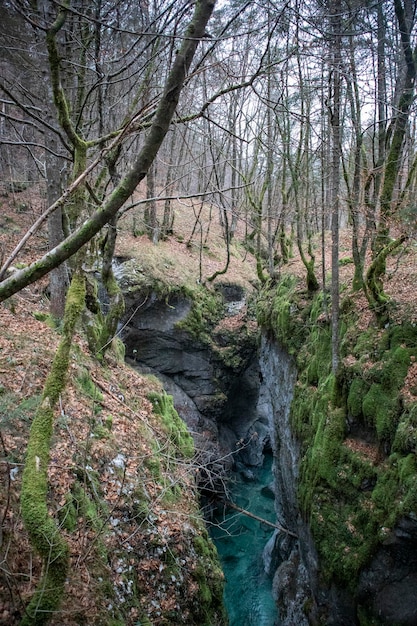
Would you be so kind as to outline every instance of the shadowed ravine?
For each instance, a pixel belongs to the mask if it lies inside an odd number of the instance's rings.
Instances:
[[[274,626],[279,624],[277,608],[272,596],[272,579],[264,572],[263,551],[267,542],[274,532],[273,528],[234,510],[227,509],[224,516],[220,513],[214,521],[219,525],[211,527],[211,535],[217,547],[226,579],[225,600],[231,626]],[[267,454],[262,468],[257,471],[255,480],[248,482],[236,473],[231,493],[232,500],[239,506],[271,522],[275,522],[274,497],[270,485],[272,481],[272,454]]]

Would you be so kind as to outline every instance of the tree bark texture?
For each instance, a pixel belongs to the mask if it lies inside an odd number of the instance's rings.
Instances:
[[[75,274],[68,292],[64,318],[63,336],[54,358],[50,373],[45,383],[40,407],[37,411],[31,427],[22,481],[21,502],[22,517],[32,544],[42,558],[42,576],[21,621],[21,626],[42,626],[50,620],[53,612],[57,610],[61,601],[69,565],[69,549],[54,520],[49,514],[47,501],[48,489],[48,467],[55,409],[65,385],[69,365],[70,353],[75,326],[84,307],[85,299],[85,287],[84,280],[79,274]]]

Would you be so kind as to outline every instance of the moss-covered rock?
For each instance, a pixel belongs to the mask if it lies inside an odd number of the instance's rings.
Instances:
[[[364,379],[360,376],[355,376],[350,384],[349,389],[347,400],[347,407],[348,413],[351,417],[355,419],[360,418],[363,414],[363,400],[366,395],[368,391],[368,385]]]
[[[194,548],[198,556],[199,563],[193,573],[193,576],[199,587],[199,592],[198,596],[199,606],[196,611],[195,617],[201,626],[211,626],[215,623],[227,623],[226,615],[223,601],[224,581],[224,576],[220,566],[217,550],[206,530],[202,529],[200,534],[194,538]]]
[[[416,483],[417,404],[405,399],[403,392],[404,382],[410,367],[416,357],[417,333],[414,323],[390,324],[383,329],[371,325],[363,330],[358,324],[353,300],[341,309],[340,331],[341,337],[341,365],[335,377],[331,373],[331,332],[326,318],[322,293],[306,298],[295,278],[287,277],[276,285],[265,285],[259,301],[258,320],[296,359],[298,374],[291,411],[291,423],[301,445],[302,457],[298,490],[300,507],[311,528],[320,560],[320,572],[325,583],[335,582],[342,588],[354,590],[360,573],[369,563],[377,548],[402,515],[417,514]]]
[[[201,285],[192,289],[186,288],[182,290],[185,297],[189,298],[191,303],[191,307],[187,316],[176,324],[177,328],[187,331],[193,338],[207,344],[211,344],[211,331],[224,314],[224,303],[221,293],[207,288]]]
[[[402,412],[400,421],[397,427],[393,444],[393,451],[405,454],[413,452],[414,454],[417,449],[417,405],[412,406],[407,408]]]
[[[173,397],[162,391],[161,393],[157,392],[153,392],[148,395],[149,400],[151,401],[154,408],[154,412],[162,418],[162,423],[173,445],[175,446],[177,453],[186,458],[191,458],[194,453],[194,442],[184,422],[179,416],[173,405]]]
[[[259,296],[257,306],[257,316],[259,325],[264,328],[272,330],[276,338],[281,344],[285,346],[290,354],[295,354],[302,345],[305,334],[299,321],[299,302],[300,298],[297,291],[298,280],[292,277],[286,277],[276,285],[271,282],[266,283]]]

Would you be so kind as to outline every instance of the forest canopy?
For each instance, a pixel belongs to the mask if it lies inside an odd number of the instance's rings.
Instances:
[[[51,306],[57,315],[63,315],[63,289],[72,273],[70,258],[81,248],[91,267],[100,259],[104,282],[111,293],[111,264],[119,218],[133,208],[143,208],[135,227],[155,242],[171,235],[174,227],[173,199],[184,197],[211,204],[221,224],[227,251],[239,218],[246,220],[246,245],[257,256],[259,280],[278,275],[296,245],[305,266],[307,290],[316,291],[327,276],[319,277],[311,237],[331,228],[333,240],[331,289],[334,331],[337,336],[339,228],[347,224],[352,228],[352,258],[355,269],[355,288],[364,290],[371,307],[382,320],[387,316],[387,300],[383,286],[386,258],[415,235],[415,85],[416,65],[415,8],[413,0],[305,2],[199,2],[194,6],[188,2],[73,1],[33,3],[4,1],[0,38],[3,55],[0,88],[2,93],[0,167],[5,186],[42,184],[47,197],[45,211],[26,236],[30,236],[48,219],[50,250],[27,268],[15,270],[26,237],[10,255],[2,259],[0,302],[51,270]]]

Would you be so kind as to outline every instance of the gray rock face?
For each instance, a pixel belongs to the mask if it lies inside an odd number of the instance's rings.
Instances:
[[[292,433],[289,421],[290,410],[296,376],[296,370],[292,361],[285,352],[276,345],[272,343],[264,336],[261,343],[260,362],[262,381],[257,410],[259,414],[263,416],[270,429],[275,460],[274,471],[276,485],[277,509],[278,520],[284,527],[294,530],[297,525],[297,504],[295,487],[298,478],[299,456],[299,446]]]
[[[217,383],[209,349],[196,343],[189,334],[176,328],[176,323],[185,318],[190,311],[191,303],[187,298],[174,295],[160,300],[154,293],[136,310],[135,303],[128,309],[126,325],[123,334],[127,356],[134,362],[170,378],[193,402],[199,411],[203,413],[209,412],[212,407],[213,398],[222,391]],[[136,301],[142,302],[139,293]],[[134,314],[130,313],[133,308]]]
[[[308,626],[304,608],[310,600],[316,584],[317,558],[308,527],[302,520],[299,512],[297,500],[297,488],[299,464],[299,447],[290,427],[290,410],[297,373],[294,363],[287,353],[274,342],[263,336],[260,353],[260,364],[262,380],[258,403],[258,413],[263,416],[269,425],[274,459],[275,497],[277,517],[280,525],[298,535],[298,540],[278,530],[273,537],[274,548],[271,554],[271,546],[267,547],[264,559],[269,554],[266,564],[271,572],[271,564],[275,565],[273,586],[274,594],[280,610],[280,625],[285,626]]]
[[[304,605],[310,593],[308,573],[300,559],[299,551],[295,547],[287,559],[280,564],[275,573],[273,581],[273,591],[280,609],[281,625],[287,625],[308,626],[308,621],[303,610]]]
[[[264,447],[269,443],[269,425],[263,418],[258,419],[256,408],[260,384],[256,342],[253,336],[252,344],[246,342],[240,354],[238,345],[233,346],[239,357],[239,368],[228,367],[219,357],[218,351],[226,347],[231,338],[218,331],[212,336],[212,345],[201,344],[185,330],[177,328],[177,323],[186,318],[191,308],[191,302],[187,297],[176,294],[161,298],[154,294],[147,295],[126,290],[127,309],[123,324],[123,339],[129,364],[145,372],[153,373],[161,379],[167,392],[173,396],[175,407],[192,432],[198,447],[202,446],[210,458],[224,458],[226,466],[234,462],[250,466],[262,465]],[[241,312],[245,304],[245,295],[238,286],[228,285],[223,291],[225,317],[231,317]]]
[[[371,623],[377,626],[417,626],[417,517],[403,517],[377,551],[369,566],[362,572],[357,589],[352,593],[333,584],[328,588],[319,587],[319,565],[313,540],[307,524],[300,517],[297,502],[297,487],[299,460],[299,447],[292,433],[289,418],[289,412],[296,373],[292,361],[284,351],[264,337],[262,342],[260,364],[263,380],[259,396],[258,411],[267,418],[271,428],[275,463],[275,485],[277,516],[281,524],[298,535],[298,541],[277,531],[265,549],[264,558],[267,571],[275,571],[273,588],[280,611],[280,626],[305,626],[309,623],[330,626],[357,626],[361,623],[358,616],[360,612]],[[307,620],[305,607],[309,607]]]
[[[417,520],[410,517],[404,517],[399,522],[387,539],[377,552],[370,565],[362,574],[360,578],[357,595],[359,603],[366,607],[379,619],[381,624],[405,626],[416,626],[417,619]]]
[[[281,626],[306,626],[310,623],[332,626],[358,626],[358,604],[371,623],[388,626],[417,626],[417,520],[410,517],[402,519],[375,555],[369,566],[362,574],[355,595],[334,585],[327,589],[319,587],[317,555],[308,525],[303,520],[298,509],[297,492],[300,450],[290,425],[290,408],[297,374],[292,358],[274,342],[263,335],[258,357],[256,345],[242,347],[240,369],[229,368],[219,358],[216,348],[224,348],[230,338],[227,334],[217,333],[211,346],[201,344],[175,325],[190,312],[191,302],[185,297],[176,295],[161,299],[155,294],[145,295],[128,293],[123,335],[128,362],[142,371],[154,373],[162,379],[165,389],[173,396],[176,409],[187,424],[193,435],[204,464],[211,468],[203,479],[208,487],[216,489],[216,485],[209,484],[213,476],[221,476],[225,469],[233,463],[250,481],[251,469],[261,466],[265,449],[273,448],[274,460],[274,490],[278,523],[297,534],[298,540],[278,530],[264,549],[264,569],[273,576],[273,590],[279,607]],[[242,301],[235,302],[233,298],[244,296],[232,287],[224,290],[225,316],[232,316],[242,311]]]

